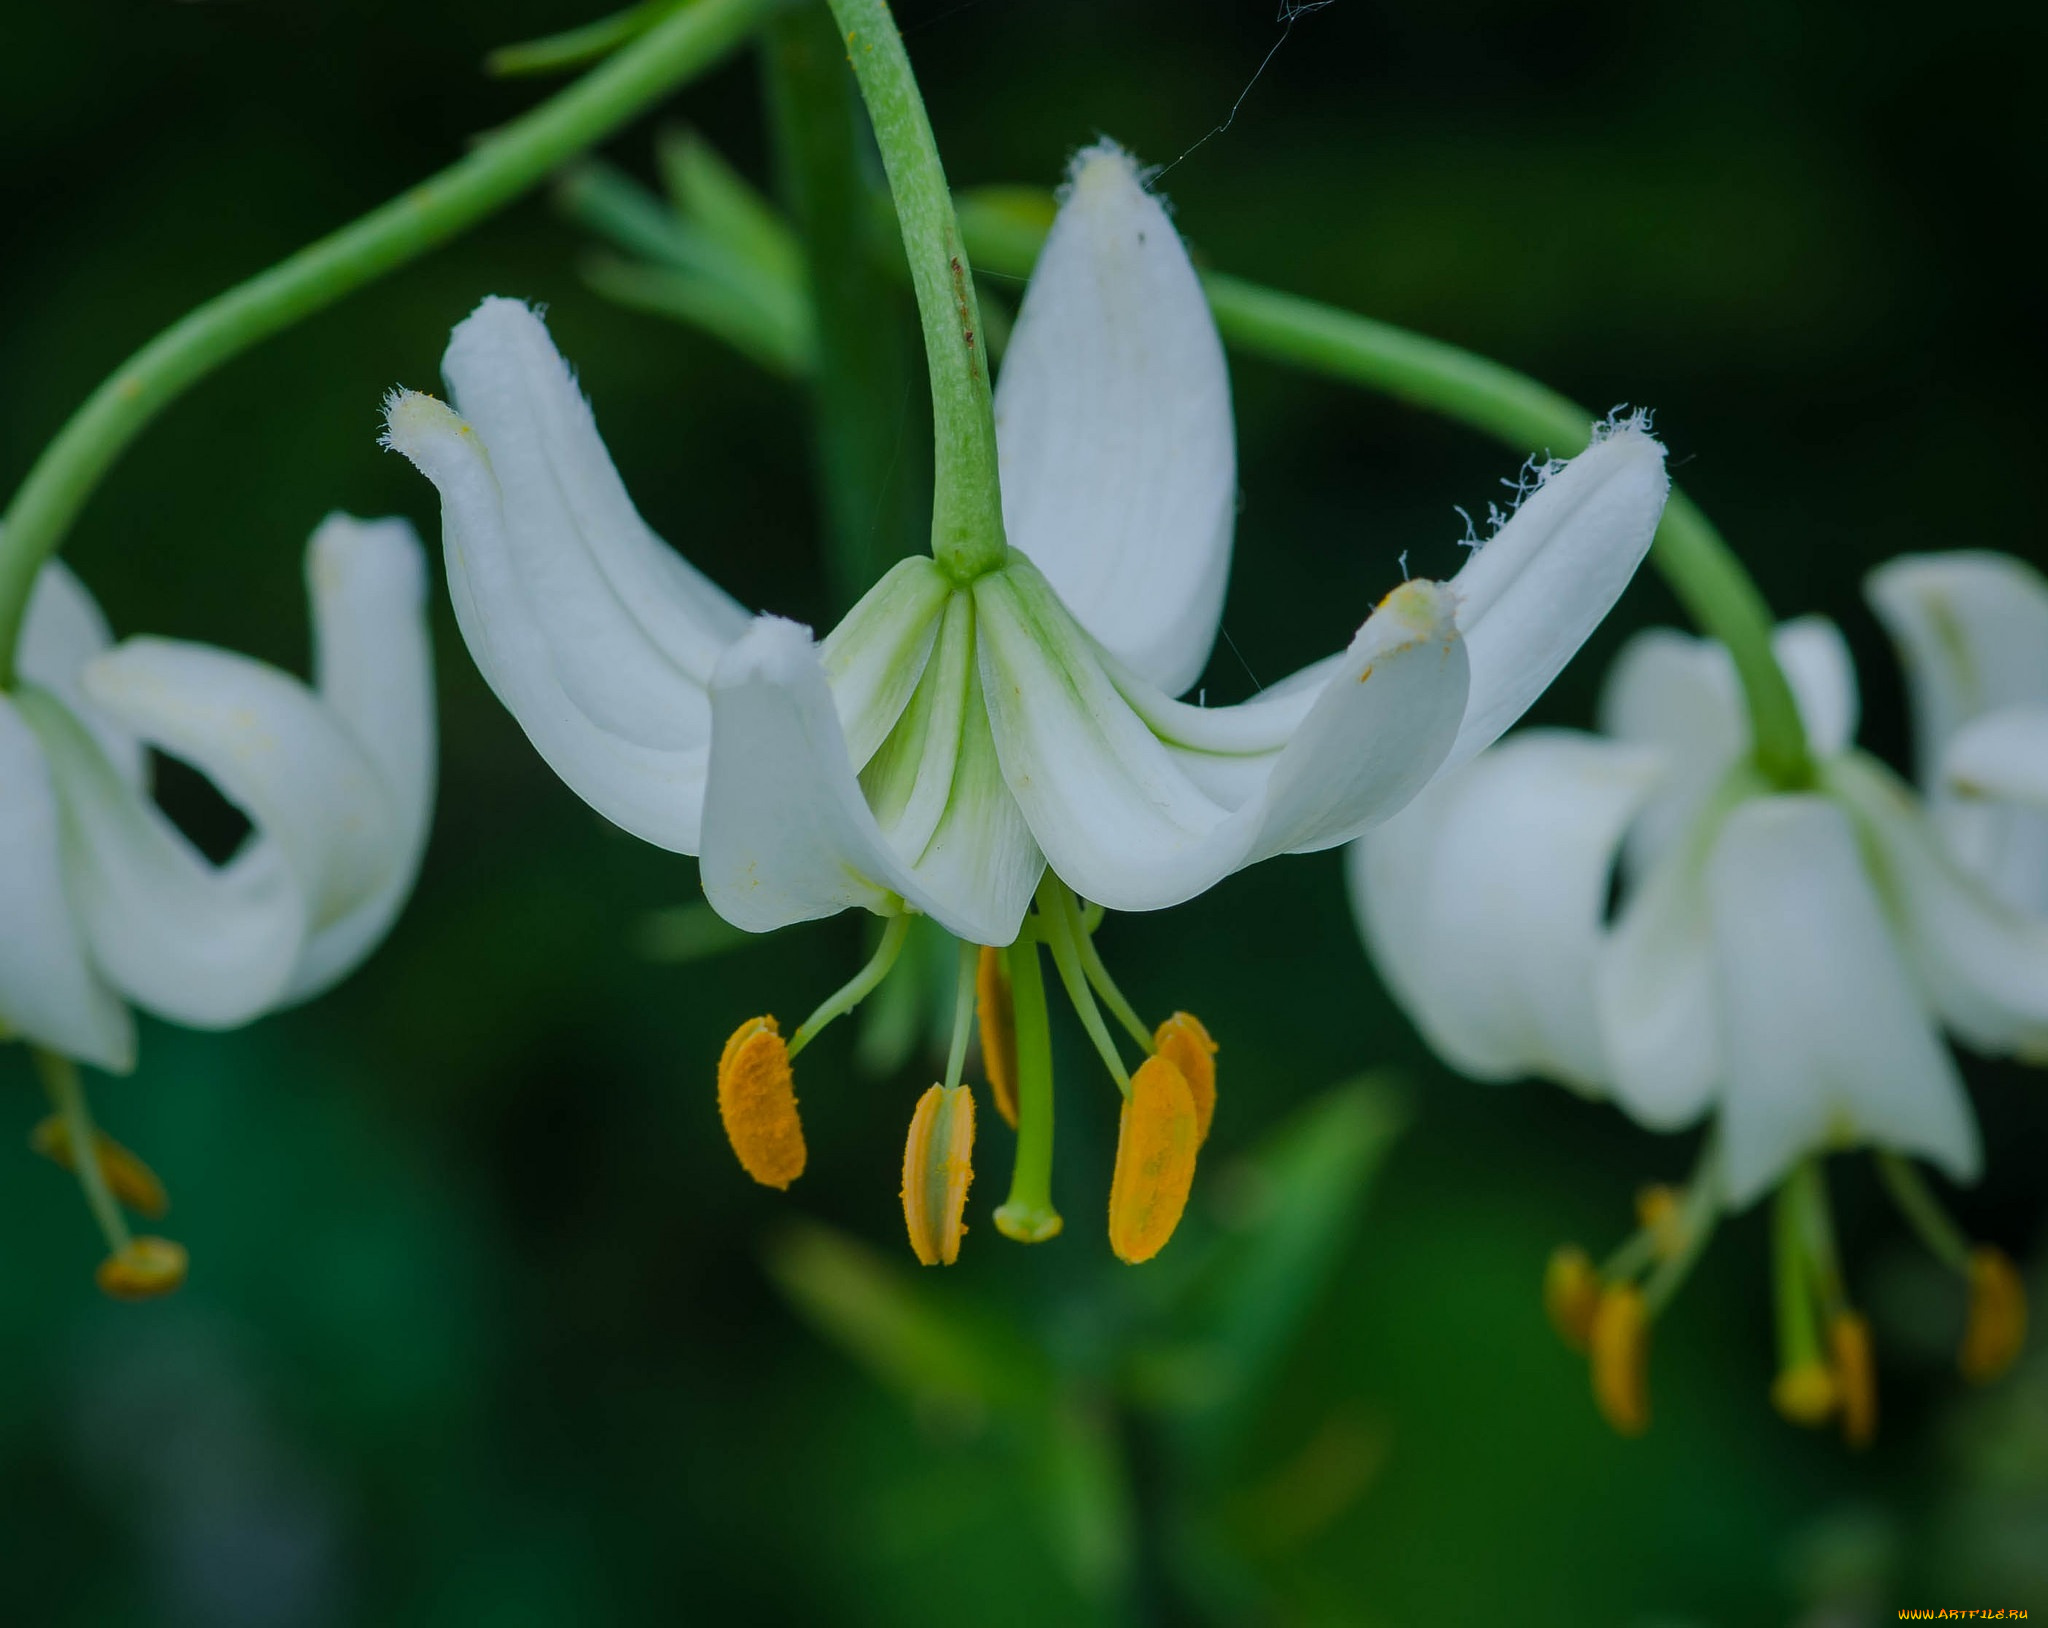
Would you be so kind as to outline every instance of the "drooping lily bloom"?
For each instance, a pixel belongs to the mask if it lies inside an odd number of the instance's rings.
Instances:
[[[434,720],[423,550],[404,520],[362,522],[335,514],[314,533],[305,558],[315,637],[315,681],[310,685],[257,660],[204,645],[144,636],[114,645],[98,604],[61,562],[43,566],[24,619],[17,687],[0,695],[0,1028],[40,1049],[47,1070],[82,1062],[119,1074],[136,1061],[131,1005],[197,1028],[229,1028],[320,993],[350,972],[382,938],[410,890],[426,837],[434,787]],[[212,864],[150,798],[147,747],[191,763],[250,819],[251,833],[226,864]],[[42,1139],[54,1157],[74,1162],[61,1123]]]
[[[1661,448],[1635,419],[1605,427],[1590,450],[1550,471],[1451,583],[1408,581],[1385,596],[1347,648],[1234,707],[1177,701],[1202,673],[1216,638],[1228,575],[1237,489],[1229,383],[1219,337],[1178,234],[1123,152],[1105,144],[1081,155],[1023,302],[994,396],[1007,552],[986,574],[960,581],[936,558],[910,558],[889,571],[822,642],[792,621],[748,614],[656,537],[634,510],[573,379],[532,310],[490,299],[456,329],[443,364],[454,406],[414,393],[389,403],[387,439],[440,487],[451,593],[466,640],[491,686],[562,778],[600,812],[646,840],[699,857],[706,896],[736,926],[762,931],[848,909],[927,914],[967,944],[1006,947],[1018,939],[1043,878],[1107,908],[1144,911],[1184,902],[1246,864],[1350,841],[1497,737],[1542,691],[1614,602],[1646,551],[1668,490]]]
[[[1818,1208],[1803,1172],[1810,1155],[1864,1144],[1881,1150],[1887,1179],[1925,1219],[1932,1201],[1905,1158],[1926,1158],[1959,1183],[1975,1180],[1982,1160],[1978,1126],[1941,1028],[1984,1052],[2039,1054],[2048,1035],[2048,918],[2027,918],[1960,860],[1909,786],[1852,744],[1859,712],[1855,676],[1838,629],[1809,618],[1780,628],[1774,649],[1797,697],[1817,766],[1811,790],[1778,792],[1756,774],[1734,669],[1721,646],[1661,629],[1638,636],[1620,655],[1604,692],[1601,735],[1547,729],[1515,736],[1444,779],[1351,850],[1348,873],[1365,940],[1388,986],[1441,1057],[1474,1078],[1502,1081],[1536,1075],[1615,1101],[1646,1127],[1671,1131],[1712,1115],[1711,1151],[1677,1221],[1673,1196],[1650,1203],[1639,1250],[1602,1285],[1567,1263],[1553,1267],[1553,1314],[1582,1333],[1594,1302],[1661,1258],[1687,1259],[1721,1206],[1739,1208],[1775,1188],[1805,1214]],[[1812,1370],[1789,1358],[1779,1404],[1797,1417],[1849,1416],[1863,1386],[1835,1372],[1818,1407]],[[1832,1325],[1849,1315],[1834,1268],[1824,1262],[1821,1311]],[[1977,1276],[1950,1228],[1941,1252]],[[1620,902],[1607,908],[1618,865]]]

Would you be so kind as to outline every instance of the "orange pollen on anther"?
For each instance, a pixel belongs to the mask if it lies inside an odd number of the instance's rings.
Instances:
[[[1686,1240],[1681,1196],[1677,1189],[1663,1183],[1643,1187],[1636,1195],[1636,1208],[1639,1225],[1649,1234],[1654,1252],[1659,1260],[1669,1260],[1682,1252]]]
[[[1543,1289],[1545,1310],[1554,1329],[1569,1347],[1583,1353],[1589,1349],[1594,1318],[1602,1290],[1597,1270],[1584,1250],[1574,1245],[1563,1245],[1554,1250],[1546,1266]]]
[[[1000,949],[984,946],[980,948],[976,977],[976,996],[978,1027],[983,1067],[999,1113],[1014,1131],[1018,1123],[1016,1043],[1013,1000]]]
[[[923,1265],[955,1264],[965,1230],[964,1210],[972,1175],[971,1161],[975,1124],[974,1100],[968,1086],[947,1087],[935,1084],[922,1095],[914,1112],[906,1141],[901,1194],[907,1230],[913,1251]]]
[[[1649,1321],[1642,1292],[1632,1285],[1613,1285],[1603,1290],[1596,1306],[1590,1332],[1591,1379],[1596,1403],[1609,1424],[1622,1436],[1641,1436],[1649,1427],[1648,1362]]]
[[[1858,1313],[1843,1310],[1829,1321],[1828,1338],[1833,1376],[1840,1399],[1843,1436],[1849,1447],[1865,1448],[1874,1440],[1877,1426],[1877,1399],[1876,1378],[1868,1322]]]
[[[1132,1078],[1129,1094],[1123,1105],[1109,1206],[1109,1234],[1114,1253],[1125,1262],[1135,1265],[1150,1259],[1169,1241],[1181,1218],[1191,1187],[1199,1141],[1197,1115],[1188,1082],[1174,1062],[1161,1053],[1146,1060]]]
[[[99,1132],[96,1138],[100,1170],[112,1195],[128,1208],[152,1220],[161,1218],[168,1210],[168,1198],[162,1182],[143,1160],[107,1135]],[[39,1123],[30,1136],[33,1150],[67,1170],[76,1170],[69,1127],[64,1119],[53,1114]]]
[[[2003,1374],[2017,1358],[2025,1344],[2028,1308],[2025,1286],[2015,1265],[2003,1252],[1989,1245],[1973,1249],[1969,1263],[1969,1307],[1965,1331],[1958,1353],[1958,1365],[1964,1378],[1973,1383],[1988,1383]]]
[[[160,1237],[144,1236],[135,1238],[103,1261],[96,1271],[96,1281],[101,1290],[112,1298],[131,1301],[156,1298],[173,1292],[185,1283],[189,1258],[183,1245]]]
[[[1154,1034],[1155,1051],[1178,1067],[1189,1088],[1195,1110],[1197,1131],[1196,1144],[1198,1150],[1209,1135],[1217,1100],[1215,1057],[1219,1048],[1199,1019],[1185,1011],[1178,1011],[1159,1025]]]
[[[721,1118],[732,1147],[748,1175],[761,1184],[784,1190],[803,1173],[807,1158],[787,1046],[772,1015],[748,1020],[737,1028],[724,1046],[718,1069],[718,1095]]]

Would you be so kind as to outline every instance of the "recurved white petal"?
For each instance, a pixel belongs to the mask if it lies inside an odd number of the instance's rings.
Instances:
[[[81,680],[83,666],[114,642],[105,616],[84,583],[59,559],[50,559],[40,568],[25,611],[17,654],[20,675],[62,701],[87,728],[123,778],[139,788],[147,781],[147,759],[142,743],[95,710],[84,696]]]
[[[1942,760],[1942,780],[1950,794],[1967,801],[2008,801],[2048,814],[2048,702],[2031,705],[2015,705],[1985,714],[1959,730],[1951,740]]]
[[[314,932],[300,958],[287,999],[309,999],[346,975],[381,940],[411,890],[426,843],[434,801],[436,739],[432,656],[426,613],[426,568],[423,550],[410,524],[400,518],[365,522],[337,512],[316,529],[307,549],[306,574],[315,632],[315,683],[321,699],[362,749],[378,772],[390,812],[386,830],[391,844],[381,880],[356,905]]]
[[[524,494],[501,487],[494,460],[477,433],[446,405],[429,396],[405,393],[388,404],[386,442],[416,464],[441,491],[444,550],[452,607],[478,669],[556,774],[599,813],[645,841],[682,853],[696,853],[709,739],[709,704],[700,681],[670,664],[644,636],[619,625],[624,612],[594,580],[595,570],[572,534],[549,539],[513,517]],[[585,695],[606,690],[591,667],[604,665],[608,653],[621,656],[605,704],[589,710]],[[558,599],[556,576],[577,578],[578,592]],[[551,546],[560,557],[558,572],[544,565]]]
[[[1060,210],[1034,271],[1006,352],[994,404],[1008,540],[1037,564],[1083,627],[1124,664],[1171,695],[1186,690],[1201,675],[1216,635],[1228,575],[1236,498],[1234,432],[1227,367],[1212,316],[1178,233],[1157,200],[1144,191],[1130,156],[1106,141],[1076,156]]]
[[[131,1016],[90,965],[62,881],[60,813],[42,745],[9,696],[0,691],[0,923],[0,1029],[112,1072],[128,1072],[135,1059]]]
[[[1928,1159],[1962,1182],[1975,1179],[1982,1158],[1977,1127],[1955,1066],[1908,974],[1860,857],[1854,830],[1842,809],[1822,796],[1757,797],[1729,814],[1709,864],[1708,881],[1721,992],[1726,1079],[1720,1118],[1729,1202],[1741,1207],[1767,1190],[1806,1152],[1867,1142]]]
[[[1360,839],[1347,856],[1352,898],[1375,963],[1434,1049],[1460,1071],[1488,1081],[1539,1075],[1590,1093],[1605,1093],[1611,1076],[1594,1007],[1593,978],[1612,867],[1626,825],[1656,780],[1656,754],[1576,732],[1527,730],[1433,784],[1407,808]]]
[[[64,882],[94,961],[109,983],[138,1004],[174,1020],[209,1029],[238,1026],[272,1007],[286,989],[309,926],[308,893],[277,842],[253,841],[226,867],[214,868],[157,808],[122,778],[78,721],[52,697],[25,686],[15,699],[43,745],[65,817]]]
[[[2026,562],[1988,550],[1900,557],[1869,576],[1865,594],[1895,642],[1908,679],[1914,722],[1918,776],[1945,841],[1964,865],[1986,881],[2005,902],[2033,914],[2048,914],[2048,818],[2028,808],[2000,807],[1956,795],[1943,779],[1944,756],[1959,731],[1980,716],[2012,706],[2048,703],[2048,579]]]
[[[1879,763],[1858,753],[1827,766],[1827,784],[1855,812],[1883,894],[1899,927],[1908,956],[1931,1001],[1949,1027],[1974,1048],[1992,1054],[2017,1053],[2032,1060],[2048,1061],[2048,919],[2016,910],[1955,859],[1908,788]]]
[[[1448,592],[1439,584],[1413,582],[1391,594],[1363,627],[1278,749],[1206,755],[1236,768],[1226,797],[1190,765],[1205,754],[1165,742],[1125,695],[1094,646],[1029,561],[1022,560],[975,583],[981,674],[1003,774],[1048,861],[1062,878],[1086,896],[1117,909],[1159,909],[1193,896],[1243,865],[1273,854],[1335,845],[1399,809],[1427,783],[1454,735],[1465,705],[1466,667]],[[1237,734],[1220,708],[1208,713],[1210,738],[1224,742]],[[1263,743],[1272,717],[1263,714],[1246,736]]]
[[[1458,600],[1458,626],[1469,648],[1472,698],[1446,768],[1465,763],[1500,736],[1539,697],[1618,600],[1650,546],[1669,491],[1664,449],[1635,419],[1602,430],[1588,449],[1548,474],[1494,537],[1478,548],[1450,584]]]
[[[1601,727],[1609,735],[1658,748],[1670,766],[1668,776],[1631,835],[1628,852],[1631,872],[1640,876],[1694,822],[1699,809],[1751,745],[1749,721],[1732,661],[1720,643],[1661,628],[1639,633],[1624,646],[1604,683],[1599,710]],[[1791,686],[1814,754],[1827,759],[1847,749],[1856,732],[1859,704],[1853,662],[1839,628],[1823,617],[1804,617],[1781,624],[1773,633],[1772,650]]]
[[[1014,940],[1037,878],[1037,857],[1005,791],[984,772],[956,775],[953,794],[917,864],[938,848],[941,864],[923,874],[893,848],[861,792],[822,665],[807,628],[765,615],[723,657],[712,684],[713,736],[705,802],[701,878],[707,897],[722,917],[749,931],[764,931],[858,906],[886,914],[905,906],[927,913],[963,940],[1000,945]]]

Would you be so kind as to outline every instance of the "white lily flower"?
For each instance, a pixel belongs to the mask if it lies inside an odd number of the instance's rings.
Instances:
[[[572,377],[531,309],[493,298],[455,330],[443,364],[455,407],[416,393],[392,398],[386,437],[440,487],[451,592],[465,639],[491,686],[563,780],[608,818],[654,844],[700,856],[704,891],[727,920],[757,932],[858,907],[926,912],[965,941],[1004,946],[1016,938],[1043,868],[1112,909],[1168,907],[1261,858],[1342,844],[1396,811],[1444,769],[1479,752],[1529,706],[1609,609],[1645,553],[1668,491],[1661,448],[1635,420],[1612,426],[1581,456],[1552,470],[1451,583],[1413,581],[1393,590],[1345,649],[1238,706],[1209,708],[1173,699],[1200,675],[1218,631],[1237,496],[1229,383],[1218,335],[1179,236],[1125,154],[1106,144],[1081,154],[1022,306],[995,396],[1008,561],[974,581],[957,581],[933,558],[909,559],[891,570],[821,643],[794,622],[749,615],[653,534],[633,508]]]
[[[1938,791],[1932,818],[1898,777],[1852,746],[1858,703],[1848,651],[1832,624],[1812,618],[1781,627],[1775,648],[1799,701],[1818,767],[1812,792],[1775,794],[1747,768],[1748,730],[1732,667],[1720,646],[1662,630],[1641,635],[1621,655],[1604,692],[1604,737],[1560,731],[1520,735],[1438,785],[1352,851],[1353,899],[1376,963],[1433,1046],[1459,1069],[1485,1080],[1540,1075],[1616,1100],[1644,1125],[1665,1130],[1717,1113],[1726,1198],[1740,1206],[1773,1187],[1805,1153],[1862,1142],[1929,1159],[1961,1182],[1977,1176],[1981,1153],[1975,1120],[1939,1028],[1982,1050],[2039,1055],[2048,1044],[2048,919],[2018,911],[1986,878],[2023,875],[2011,849],[1980,841],[1957,794]],[[1921,686],[1926,761],[1946,764],[1970,721],[1936,679]],[[1905,604],[1903,576],[1880,577],[1880,601]],[[1619,908],[1608,918],[1608,888],[1618,858],[1625,878]],[[1945,839],[1944,806],[1964,835]]]
[[[44,565],[25,615],[17,688],[0,696],[0,1028],[58,1054],[121,1073],[133,1067],[135,1039],[127,1002],[193,1027],[227,1028],[318,993],[346,975],[384,935],[410,888],[426,838],[434,786],[434,717],[422,550],[404,520],[361,522],[337,513],[315,531],[305,557],[316,644],[312,687],[262,662],[203,645],[150,637],[114,644],[97,603],[61,562]],[[252,833],[226,864],[211,864],[160,810],[148,793],[147,746],[192,763],[251,820]]]

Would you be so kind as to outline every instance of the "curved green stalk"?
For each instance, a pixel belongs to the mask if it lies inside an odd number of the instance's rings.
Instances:
[[[933,555],[962,583],[1001,566],[1008,555],[1000,504],[990,380],[971,265],[921,96],[886,0],[829,0],[868,110],[893,196],[922,324],[931,386],[934,428]]]
[[[1596,416],[1534,380],[1466,350],[1376,320],[1221,274],[1206,273],[1202,279],[1221,336],[1238,349],[1345,380],[1468,424],[1520,450],[1570,456],[1587,446]],[[1650,556],[1697,625],[1731,652],[1746,697],[1758,765],[1783,788],[1809,785],[1813,774],[1803,725],[1788,682],[1770,650],[1773,619],[1764,598],[1724,538],[1686,495],[1674,488]],[[963,202],[961,218],[975,253],[987,269],[1028,276],[1051,216],[1043,194],[1001,188]]]
[[[787,1044],[787,1055],[792,1061],[827,1026],[857,1007],[887,976],[894,966],[906,941],[912,918],[909,912],[901,911],[887,919],[879,943],[867,963],[851,979],[816,1008],[791,1036]]]
[[[20,622],[38,568],[56,551],[90,494],[129,442],[182,391],[252,345],[453,237],[538,183],[563,162],[624,125],[682,82],[716,63],[787,0],[694,0],[552,99],[492,135],[459,162],[352,223],[198,307],[143,346],[94,391],[44,450],[9,504],[0,533],[0,684],[10,683]]]

